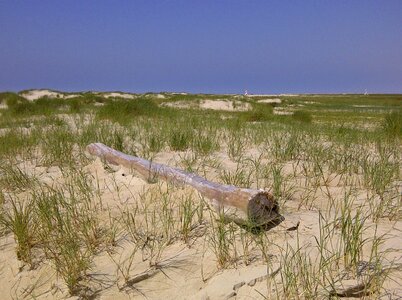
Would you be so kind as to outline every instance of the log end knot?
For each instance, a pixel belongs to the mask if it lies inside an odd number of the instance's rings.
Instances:
[[[248,206],[248,217],[251,223],[255,226],[263,226],[273,224],[278,224],[284,220],[284,218],[279,212],[279,205],[273,196],[273,195],[265,191],[260,191],[253,196],[250,200]]]

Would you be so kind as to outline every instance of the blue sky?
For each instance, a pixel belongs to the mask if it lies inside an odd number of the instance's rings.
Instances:
[[[371,93],[402,93],[402,0],[323,1],[263,1],[243,0],[164,1],[46,0],[0,0],[0,90],[18,90],[32,88],[49,88],[66,91],[98,90],[103,91],[119,90],[133,92],[179,91],[213,93],[241,93],[246,89],[252,93],[340,93],[344,92],[361,93],[366,89]]]

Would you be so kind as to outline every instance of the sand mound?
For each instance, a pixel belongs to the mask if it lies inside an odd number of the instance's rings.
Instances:
[[[21,96],[30,101],[33,101],[43,97],[56,98],[63,98],[63,94],[56,92],[48,90],[31,90],[21,94]]]
[[[374,108],[377,106],[373,105],[352,105],[353,107],[360,108]]]
[[[183,109],[193,108],[198,109],[206,109],[224,111],[247,111],[252,109],[251,104],[239,101],[217,100],[206,99],[199,102],[187,101],[166,102],[161,104],[162,106],[178,108]]]
[[[199,108],[197,103],[195,102],[179,101],[175,101],[177,102],[165,102],[160,105],[164,107],[169,107],[183,109],[195,108]]]
[[[273,114],[278,115],[293,115],[293,111],[290,111],[283,107],[275,107],[273,111]]]
[[[137,96],[131,94],[125,93],[116,92],[112,92],[110,93],[103,93],[99,94],[106,98],[116,98],[116,97],[128,99],[133,99]]]
[[[301,95],[297,94],[278,94],[280,95],[276,94],[254,94],[250,95],[247,95],[247,97],[276,97],[280,96],[291,97],[296,97]]]
[[[250,97],[252,98],[253,97],[274,97],[279,95],[273,94],[249,94],[245,96]]]
[[[277,98],[272,98],[268,99],[265,99],[259,100],[256,102],[261,103],[268,103],[266,104],[274,103],[278,104],[282,103],[281,99]]]
[[[217,110],[232,111],[247,111],[251,109],[251,105],[248,103],[246,103],[239,101],[215,100],[203,100],[200,104],[200,108],[205,109]]]
[[[54,98],[68,99],[81,96],[78,94],[65,94],[49,90],[29,90],[31,91],[24,92],[20,94],[21,96],[30,101],[33,101],[43,97]]]
[[[280,94],[279,96],[293,97],[297,97],[301,95],[297,94]]]
[[[78,97],[82,96],[78,94],[71,94],[67,95],[63,95],[65,96],[62,98],[66,99],[69,99],[77,97]]]

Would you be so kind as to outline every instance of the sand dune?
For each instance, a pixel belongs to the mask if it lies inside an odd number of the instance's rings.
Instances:
[[[189,101],[184,101],[168,102],[162,103],[162,106],[165,106],[179,108],[192,108],[205,109],[225,111],[246,111],[251,110],[252,106],[248,103],[237,101],[222,100],[218,99],[216,100],[204,99],[199,102]]]

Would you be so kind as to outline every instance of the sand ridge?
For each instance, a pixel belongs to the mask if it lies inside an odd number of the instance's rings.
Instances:
[[[77,97],[80,95],[78,94],[69,94],[61,93],[54,91],[43,89],[45,90],[30,90],[26,92],[21,93],[20,95],[26,99],[30,101],[33,101],[43,97],[54,98],[68,99],[72,98]]]
[[[245,102],[234,100],[234,101],[219,99],[203,99],[198,102],[192,101],[183,101],[167,102],[160,104],[163,106],[179,108],[183,109],[184,108],[189,108],[206,109],[222,111],[231,111],[229,112],[238,111],[247,111],[252,109],[251,104]]]

